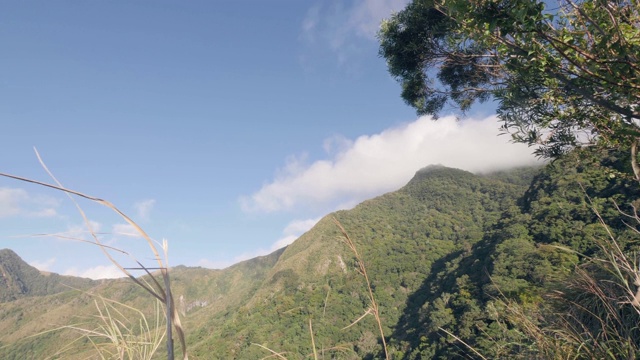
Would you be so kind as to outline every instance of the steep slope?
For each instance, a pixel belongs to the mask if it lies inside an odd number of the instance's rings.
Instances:
[[[532,314],[533,321],[541,321],[540,326],[553,326],[554,313],[563,312],[557,303],[549,300],[548,295],[565,293],[578,265],[599,252],[600,240],[609,236],[593,209],[596,209],[620,246],[637,246],[638,233],[634,230],[634,220],[621,215],[616,206],[632,214],[631,204],[637,204],[640,197],[640,187],[625,168],[629,160],[623,152],[585,150],[574,152],[547,166],[536,176],[518,204],[507,209],[493,226],[487,229],[481,239],[466,251],[454,252],[433,264],[429,275],[409,298],[405,309],[392,335],[392,347],[401,359],[442,359],[476,357],[467,344],[488,358],[513,358],[528,359],[543,358],[536,345],[504,312],[504,301],[514,301]],[[562,303],[580,304],[584,323],[575,323],[581,327],[591,323],[599,324],[597,309],[588,308],[599,304],[582,292]],[[624,315],[635,330],[640,317],[635,311]],[[467,345],[447,335],[443,330],[454,334]],[[639,334],[629,334],[629,341],[636,342]],[[613,320],[608,326],[615,326]]]
[[[52,273],[44,273],[24,262],[14,251],[7,249],[2,249],[0,252],[0,302],[6,302],[29,296],[43,296],[57,293],[68,290],[72,287],[80,289],[86,289],[97,284],[92,280],[60,275]]]
[[[196,344],[193,352],[202,358],[259,358],[270,354],[262,348],[251,344],[258,344],[289,355],[292,360],[312,353],[309,325],[311,320],[316,346],[338,358],[361,358],[375,355],[379,348],[372,319],[367,317],[348,329],[343,330],[364,313],[368,307],[364,279],[357,272],[353,256],[344,245],[333,217],[342,223],[356,244],[366,264],[375,294],[380,304],[386,334],[389,335],[405,309],[408,296],[417,290],[431,271],[432,265],[452,254],[468,251],[498,219],[501,213],[516,202],[526,189],[523,185],[508,182],[505,176],[480,176],[459,170],[441,167],[430,167],[422,170],[402,189],[365,202],[348,211],[340,211],[324,218],[312,229],[287,248],[251,300],[229,316],[211,319],[209,331],[212,335]],[[534,170],[514,171],[514,178],[532,178]]]
[[[430,167],[420,170],[403,189],[364,202],[353,209],[329,215],[291,245],[268,256],[247,261],[223,270],[177,267],[172,270],[174,294],[185,325],[192,359],[254,359],[271,355],[261,345],[286,354],[289,359],[303,358],[313,352],[309,328],[312,324],[316,348],[326,357],[352,359],[378,357],[380,352],[379,335],[370,315],[350,326],[368,310],[366,286],[352,254],[345,245],[333,218],[341,222],[355,243],[367,267],[373,290],[379,302],[386,337],[397,335],[400,340],[392,349],[398,358],[420,344],[421,325],[430,320],[418,311],[432,295],[425,295],[425,284],[433,284],[450,276],[449,272],[441,274],[442,269],[455,270],[459,265],[450,261],[476,253],[487,232],[492,231],[505,212],[515,207],[537,169],[523,169],[482,176],[444,167]],[[27,336],[41,331],[80,321],[85,322],[96,312],[92,294],[98,294],[150,312],[153,307],[148,295],[124,279],[100,283],[87,293],[67,292],[37,298],[30,297],[8,302],[0,310],[0,359],[42,358],[42,354],[51,354],[77,336],[68,332],[55,332],[33,338]],[[85,358],[88,344],[78,343],[64,358]],[[418,322],[405,322],[410,314],[416,314]],[[487,252],[481,260],[486,262],[491,257]],[[439,294],[449,291],[443,284]]]

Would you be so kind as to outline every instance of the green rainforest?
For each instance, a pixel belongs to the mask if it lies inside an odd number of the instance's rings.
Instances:
[[[171,270],[174,298],[182,318],[191,359],[259,359],[277,355],[289,359],[321,358],[328,359],[437,359],[634,358],[640,355],[635,276],[638,220],[635,210],[640,194],[636,180],[630,176],[628,152],[587,149],[573,151],[542,167],[477,174],[440,166],[423,167],[404,188],[366,201],[352,209],[329,214],[294,243],[267,256],[256,258],[219,270],[178,266]],[[94,281],[37,272],[10,250],[1,250],[0,358],[10,359],[70,358],[86,358],[95,345],[66,325],[79,324],[90,326],[96,315],[96,294],[142,311],[153,322],[153,301],[143,290],[125,279]],[[361,265],[365,267],[377,307],[388,355],[384,351]],[[348,247],[337,223],[343,225],[360,258]]]
[[[0,360],[48,359],[174,359],[173,352],[182,359],[397,359],[640,359],[640,215],[636,212],[640,204],[640,8],[637,0],[402,0],[406,7],[383,20],[378,30],[379,50],[391,76],[398,81],[400,97],[419,114],[435,119],[456,110],[462,122],[481,115],[476,105],[484,103],[513,142],[527,144],[545,165],[480,173],[433,165],[418,170],[403,188],[363,202],[351,209],[330,213],[286,248],[218,270],[165,265],[150,237],[137,227],[156,255],[158,272],[138,277],[95,281],[37,271],[10,249],[0,250]],[[136,224],[108,202],[53,185],[2,173],[6,177],[56,188],[110,207],[130,225]],[[233,77],[233,89],[257,89],[255,81],[271,78],[267,69],[250,62],[243,68],[259,71],[250,87]],[[275,143],[269,135],[280,131],[269,124],[250,133]],[[277,82],[293,91],[307,94],[277,75]],[[386,6],[362,1],[369,13]],[[240,42],[229,47],[240,54],[246,44]],[[323,97],[307,96],[303,99],[323,104]],[[357,107],[362,101],[335,95]],[[251,48],[251,59],[266,52]],[[316,110],[299,103],[305,114]],[[262,92],[239,92],[242,98]],[[300,121],[298,129],[313,129]],[[250,103],[260,109],[263,99]],[[105,249],[93,232],[95,244]],[[220,93],[230,90],[221,83]],[[342,107],[328,101],[326,107]],[[242,151],[253,156],[252,147]],[[252,161],[235,161],[234,166]]]

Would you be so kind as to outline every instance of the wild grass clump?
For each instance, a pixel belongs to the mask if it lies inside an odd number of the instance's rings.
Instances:
[[[83,219],[92,240],[78,239],[72,239],[90,243],[99,248],[108,260],[132,281],[164,305],[166,324],[167,360],[174,360],[174,351],[173,332],[175,331],[181,346],[183,360],[188,360],[187,346],[183,329],[178,311],[174,303],[169,273],[168,254],[168,245],[165,239],[160,245],[150,237],[141,227],[109,201],[66,188],[60,183],[46,166],[36,149],[36,155],[40,163],[55,184],[51,184],[5,173],[0,173],[1,176],[54,189],[65,193],[74,204]],[[117,214],[128,224],[134,228],[138,235],[146,241],[158,267],[147,267],[126,251],[103,244],[99,236],[94,230],[87,216],[73,196],[86,199],[108,208]],[[135,268],[126,268],[113,257],[111,252],[115,252],[129,257],[139,266]],[[140,270],[148,274],[148,280],[134,276],[129,270]],[[116,339],[115,344],[126,344],[125,339]],[[151,272],[158,269],[160,273],[159,278]],[[116,336],[125,334],[120,332],[108,332]],[[157,244],[162,248],[163,257],[155,244]],[[98,306],[100,317],[104,314]],[[116,320],[106,317],[109,322]],[[108,327],[104,330],[112,328]]]
[[[163,305],[159,300],[155,300],[154,317],[149,321],[145,313],[138,309],[114,300],[108,299],[98,295],[94,295],[94,302],[97,314],[89,317],[84,321],[77,324],[63,326],[59,328],[47,331],[69,330],[79,334],[80,336],[66,345],[54,355],[47,358],[56,358],[71,350],[77,342],[84,340],[90,343],[97,357],[102,360],[151,360],[159,349],[165,336],[162,324],[164,317]]]
[[[573,274],[556,289],[545,294],[549,304],[533,309],[526,309],[517,302],[503,299],[506,319],[531,339],[535,348],[535,352],[545,359],[640,359],[640,270],[637,255],[637,246],[623,246],[595,208],[593,209],[605,231],[608,237],[593,239],[599,249],[595,255],[589,257],[579,253],[584,260],[575,267]],[[626,224],[636,235],[640,235],[637,227],[640,223],[640,218],[635,210],[633,214],[626,214],[618,209],[623,216],[632,221]],[[575,252],[569,248],[558,247],[564,251]]]

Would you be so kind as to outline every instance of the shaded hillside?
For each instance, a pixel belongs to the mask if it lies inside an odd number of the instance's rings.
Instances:
[[[599,304],[582,293],[570,295],[562,302],[549,301],[548,296],[565,292],[575,273],[576,266],[588,260],[585,255],[598,255],[600,241],[608,236],[593,209],[595,206],[620,246],[637,246],[637,233],[625,224],[616,204],[626,211],[632,212],[630,205],[640,200],[640,186],[624,171],[629,158],[619,152],[583,150],[574,152],[547,166],[536,176],[517,206],[512,206],[502,213],[498,221],[484,232],[483,238],[465,251],[452,252],[433,263],[429,275],[409,297],[402,316],[392,335],[392,347],[399,359],[444,359],[477,357],[469,348],[445,333],[450,332],[488,358],[518,358],[523,359],[546,358],[531,338],[527,337],[504,313],[504,301],[515,301],[530,313],[539,326],[554,328],[554,314],[565,311],[565,304],[592,304],[582,306],[582,323],[573,325],[580,327],[600,321],[596,317],[597,309],[586,308]],[[631,324],[636,324],[640,319],[636,312],[625,314]],[[639,339],[637,331],[627,339],[634,342]],[[626,218],[627,223],[634,224],[633,220]],[[595,329],[596,336],[603,330]]]
[[[53,273],[44,273],[26,263],[14,252],[8,249],[2,249],[0,252],[0,302],[10,301],[29,296],[43,296],[58,293],[64,291],[68,291],[70,287],[81,289],[86,289],[97,284],[97,282],[87,279],[68,276],[63,276]]]

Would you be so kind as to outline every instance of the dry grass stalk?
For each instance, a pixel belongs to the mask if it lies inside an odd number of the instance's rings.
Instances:
[[[486,357],[485,357],[474,348],[465,342],[457,336],[454,334],[441,327],[437,328],[455,339],[461,343],[477,355],[483,360],[487,360]]]
[[[161,323],[163,315],[162,303],[156,299],[154,323],[149,323],[144,313],[138,309],[114,300],[84,292],[83,293],[88,296],[94,297],[94,303],[98,314],[93,317],[98,320],[97,326],[94,319],[83,322],[51,329],[32,335],[26,338],[35,338],[53,332],[64,330],[69,330],[80,334],[79,337],[66,344],[55,353],[48,356],[43,360],[58,359],[73,348],[74,344],[85,339],[93,346],[98,357],[103,360],[152,360],[165,336],[162,327],[156,326]]]
[[[172,328],[175,328],[183,353],[182,360],[188,360],[187,348],[183,328],[181,324],[178,312],[174,304],[170,286],[169,267],[167,259],[167,244],[165,240],[162,245],[165,257],[161,257],[154,241],[141,227],[109,201],[66,188],[61,184],[47,167],[36,149],[36,156],[44,169],[54,181],[56,185],[0,172],[1,176],[58,190],[64,192],[72,201],[81,215],[88,230],[93,240],[91,243],[99,247],[112,264],[131,280],[165,305],[167,322],[167,350],[168,360],[174,360]],[[83,210],[72,195],[92,201],[110,209],[120,216],[123,220],[133,227],[140,236],[145,239],[157,263],[162,277],[163,287],[149,269],[126,252],[122,250],[107,246],[101,242],[98,234],[94,231],[88,218]],[[145,271],[153,284],[149,284],[145,279],[141,280],[132,275],[128,270],[112,257],[108,250],[114,250],[129,256],[139,265],[139,269]]]
[[[640,314],[640,272],[638,261],[630,256],[628,251],[623,248],[589,197],[587,197],[593,211],[606,233],[606,237],[594,239],[600,251],[596,256],[587,256],[561,246],[552,246],[558,249],[579,255],[584,259],[583,264],[576,267],[573,277],[563,285],[563,289],[549,294],[550,298],[564,304],[566,311],[550,315],[526,313],[519,304],[505,299],[507,319],[534,340],[536,347],[541,354],[550,359],[589,358],[616,359],[625,358],[632,359],[640,356],[640,345],[637,340],[640,333],[636,320]],[[628,228],[640,235],[637,227],[640,223],[640,218],[634,208],[633,214],[624,213],[616,204],[619,213],[631,219],[636,225],[626,223]],[[540,325],[532,320],[532,316],[541,319],[547,325]]]
[[[283,360],[287,360],[287,359],[283,354],[285,353],[279,353],[267,347],[260,344],[255,343],[251,343],[251,345],[257,346],[266,350],[272,353],[272,355],[265,357],[261,358],[262,360],[266,359],[275,358],[279,358]]]
[[[333,220],[340,230],[343,238],[343,241],[355,256],[358,267],[358,272],[364,277],[367,287],[368,293],[369,307],[363,315],[348,326],[345,329],[354,325],[369,314],[373,315],[376,321],[381,338],[384,352],[385,354],[385,359],[389,360],[389,356],[381,319],[378,305],[375,299],[370,281],[367,273],[365,264],[358,251],[354,243],[340,222],[334,217]]]
[[[95,304],[99,314],[98,318],[101,322],[97,329],[93,330],[77,327],[69,327],[70,329],[78,331],[90,341],[102,359],[130,359],[151,360],[159,347],[164,337],[164,333],[158,325],[162,315],[160,302],[156,301],[155,326],[151,326],[143,313],[139,310],[118,302],[100,297],[102,305],[95,299]],[[133,323],[128,316],[118,309],[118,306],[134,312],[139,316],[137,324]],[[140,333],[136,334],[136,328]]]
[[[309,318],[309,331],[311,339],[312,350],[311,354],[304,355],[303,358],[308,358],[312,356],[314,360],[318,360],[319,358],[314,336],[312,324],[312,320],[313,319]],[[272,354],[261,359],[279,358],[285,360],[289,360],[283,355],[287,352],[277,352],[263,345],[255,343],[251,343],[251,345],[255,345],[268,351]],[[347,353],[354,350],[344,346],[339,345],[327,348],[321,347],[322,358],[324,359],[325,352],[340,352]],[[286,313],[300,308],[294,308],[284,313]]]
[[[316,360],[318,360],[318,356],[316,348],[315,341],[313,333],[312,322],[311,318],[309,318],[309,330],[311,338],[313,352],[314,358]]]

